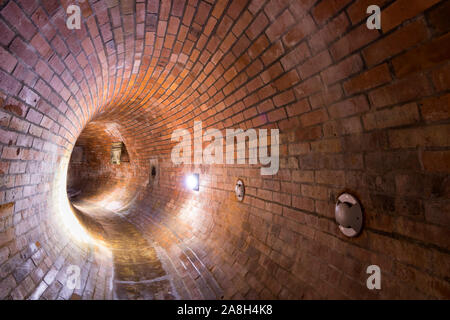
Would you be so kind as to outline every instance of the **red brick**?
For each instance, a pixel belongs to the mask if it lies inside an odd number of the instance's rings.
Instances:
[[[10,1],[3,9],[1,12],[2,16],[11,24],[15,26],[19,32],[26,40],[30,40],[35,33],[36,33],[36,29],[31,22],[25,15],[23,12],[14,2]]]
[[[299,99],[305,97],[306,97],[320,90],[322,86],[319,76],[316,76],[304,81],[303,81],[298,85],[295,87],[295,91],[297,96]]]
[[[322,153],[339,153],[342,151],[342,147],[341,142],[339,139],[326,139],[328,140],[323,140],[311,142],[311,149],[313,152]]]
[[[369,98],[372,104],[376,107],[381,107],[385,106],[399,103],[419,98],[430,94],[432,90],[430,84],[424,76],[416,75],[411,77],[395,82],[383,87],[374,90],[369,93]]]
[[[301,1],[297,1],[291,2],[289,9],[293,12],[294,16],[298,17],[299,18],[304,16],[312,7],[316,2],[316,0],[305,0]]]
[[[305,197],[312,198],[320,200],[326,200],[328,196],[327,195],[327,190],[325,187],[319,186],[302,185],[301,188],[302,193]]]
[[[25,64],[21,63],[19,63],[14,70],[13,74],[12,74],[18,81],[22,81],[26,84],[30,86],[34,85],[37,79],[37,77]]]
[[[430,25],[431,25],[435,32],[440,33],[448,32],[450,29],[450,21],[449,21],[447,13],[450,12],[450,3],[447,1],[442,1],[441,3],[426,14],[428,20]]]
[[[10,131],[6,131],[2,129],[0,129],[0,134],[1,132],[0,138],[0,142],[6,145],[16,144],[17,138],[18,138],[18,134],[14,132]]]
[[[432,72],[432,78],[434,86],[435,86],[438,91],[444,91],[449,89],[450,87],[450,64],[447,64],[447,65],[437,69],[436,70]]]
[[[31,45],[40,53],[42,57],[46,59],[49,58],[51,50],[52,50],[46,41],[38,34],[36,34],[33,38],[31,42]]]
[[[289,11],[290,10],[285,10],[265,31],[270,41],[273,42],[281,36],[289,27],[295,23],[295,19],[294,18]]]
[[[17,59],[4,49],[1,46],[0,48],[0,67],[2,68],[9,73],[11,73],[16,65],[17,63]]]
[[[310,102],[312,109],[316,109],[320,107],[327,106],[334,102],[338,101],[343,96],[343,92],[339,83],[330,87],[326,87],[324,90],[309,97]]]
[[[42,60],[39,60],[37,63],[35,68],[37,73],[42,77],[45,81],[50,82],[50,79],[51,81],[53,75],[53,71],[50,69],[46,63],[42,62]]]
[[[15,54],[15,56],[20,58],[27,64],[32,67],[36,64],[37,60],[37,56],[32,50],[29,44],[25,43],[21,39],[17,37],[13,41],[10,47],[11,52]]]
[[[59,6],[59,1],[55,0],[49,0],[44,3],[43,2],[44,7],[49,14],[52,15],[53,15],[58,8]]]
[[[350,0],[327,0],[321,2],[312,9],[312,13],[314,17],[314,18],[320,25],[322,24],[331,17],[333,16],[338,12],[350,2]]]
[[[383,109],[383,110],[368,114],[363,117],[364,127],[368,130],[379,129],[406,125],[413,124],[418,122],[420,118],[418,109],[416,103],[410,103],[410,104],[399,106],[389,109]]]
[[[247,30],[246,33],[249,38],[253,40],[254,39],[262,32],[269,23],[269,22],[267,18],[263,12],[260,12],[253,22],[251,24]]]
[[[266,84],[272,81],[272,79],[274,79],[276,78],[283,73],[283,68],[282,68],[280,63],[275,63],[270,67],[266,69],[260,75],[264,83]]]
[[[204,2],[201,2],[197,10],[197,12],[194,18],[194,19],[199,25],[203,25],[205,24],[208,17],[212,6]]]
[[[360,49],[369,43],[373,41],[378,38],[379,34],[377,30],[369,30],[365,24],[363,24],[350,32],[346,35],[337,41],[331,46],[330,51],[334,59],[335,60],[339,60],[344,57],[353,52]]]
[[[426,122],[433,122],[450,119],[450,94],[448,94],[438,97],[433,97],[426,99],[422,100],[420,104],[419,103],[422,116]]]
[[[355,54],[333,66],[329,67],[325,70],[320,73],[325,84],[329,85],[334,83],[360,71],[363,67],[363,63],[359,55]]]
[[[1,19],[0,22],[0,34],[2,35],[0,38],[0,44],[6,47],[7,47],[14,37],[15,34],[14,33]]]
[[[314,53],[318,52],[325,48],[330,43],[341,35],[346,30],[349,25],[349,23],[345,13],[341,13],[340,15],[335,18],[312,36],[309,40],[310,45]]]
[[[65,67],[61,60],[57,55],[53,55],[49,62],[49,64],[54,71],[58,74],[61,75],[62,73],[65,69]]]
[[[350,134],[355,134],[363,131],[362,129],[361,120],[359,116],[355,116],[349,118],[341,119],[339,122],[342,132],[343,135]]]
[[[304,99],[297,102],[286,107],[287,112],[289,117],[292,117],[306,112],[310,110],[311,109],[310,107],[307,99]]]
[[[281,56],[284,54],[284,50],[282,45],[280,41],[277,41],[270,46],[263,55],[261,59],[266,66],[271,64]]]
[[[352,94],[376,87],[391,81],[390,71],[387,64],[382,64],[367,71],[359,75],[354,77],[343,84],[343,88],[347,94]]]
[[[281,59],[281,62],[284,68],[284,70],[289,70],[293,67],[301,63],[307,58],[310,56],[309,48],[308,47],[306,43],[304,42],[291,51],[287,54]]]
[[[276,16],[280,13],[286,8],[290,1],[286,0],[271,0],[266,3],[264,10],[267,15],[272,21],[275,20]]]
[[[299,211],[285,207],[283,207],[283,216],[296,221],[300,223],[305,223],[305,218],[303,213]]]
[[[13,129],[14,130],[26,133],[27,132],[30,125],[28,122],[18,119],[20,118],[13,117],[10,124],[9,128]]]
[[[347,8],[347,12],[353,25],[354,25],[360,22],[361,20],[366,19],[370,16],[366,12],[367,8],[371,5],[377,5],[381,8],[384,4],[389,2],[389,0],[358,0],[353,3]]]
[[[366,7],[373,3],[389,9],[404,0],[314,0],[136,1],[83,1],[83,29],[74,32],[66,29],[64,9],[71,1],[15,0],[39,31],[27,40],[0,12],[0,30],[5,30],[1,45],[16,61],[0,61],[0,155],[0,203],[15,201],[0,236],[0,265],[18,266],[10,270],[17,280],[4,298],[55,298],[65,272],[53,273],[65,266],[67,252],[57,244],[70,242],[70,234],[59,233],[51,196],[55,185],[54,174],[67,159],[75,141],[83,145],[88,164],[69,164],[68,181],[80,178],[84,197],[92,190],[101,195],[120,188],[119,202],[140,192],[127,221],[140,226],[138,231],[157,239],[186,283],[180,287],[180,297],[193,299],[277,298],[308,299],[315,298],[412,299],[448,297],[446,253],[450,244],[445,235],[450,222],[445,214],[448,210],[448,99],[450,82],[448,58],[442,48],[428,46],[445,38],[448,0],[418,11],[417,15],[386,32],[365,29]],[[200,167],[201,189],[196,193],[184,188],[183,179],[191,167],[171,164],[170,154],[174,144],[169,137],[176,128],[192,130],[193,120],[203,121],[203,128],[280,129],[280,168],[275,176],[261,176],[260,165],[237,164]],[[358,237],[346,240],[334,222],[335,197],[343,191],[355,192],[365,209],[366,226]],[[110,288],[97,288],[110,280],[111,266],[94,252],[92,267],[99,278],[74,294],[80,298],[106,298]],[[366,289],[365,265],[377,264],[383,269],[383,290],[375,292]],[[111,166],[111,143],[124,139],[132,161]],[[40,253],[21,263],[18,255],[27,253],[28,240],[41,238]],[[230,193],[238,176],[245,182],[247,194],[242,204]],[[147,183],[151,179],[149,158],[157,156],[161,165],[159,184]],[[71,262],[84,266],[86,255],[71,245]],[[186,253],[177,245],[189,238],[191,251]],[[31,273],[24,280],[19,267]],[[59,298],[70,298],[63,289]],[[49,257],[45,248],[54,248]]]
[[[283,37],[283,42],[287,48],[292,47],[304,39],[310,34],[314,32],[316,28],[315,24],[310,15],[306,15],[305,17],[301,19],[299,23],[289,30]]]
[[[450,125],[438,125],[436,126],[420,127],[416,128],[402,129],[394,130],[389,132],[389,141],[392,148],[414,148],[422,146],[425,147],[446,147],[450,146]]]
[[[11,274],[0,281],[0,299],[5,299],[9,294],[17,285],[15,280]],[[0,239],[1,241],[4,237],[6,239],[6,235],[5,237],[2,236]]]
[[[424,167],[426,171],[435,172],[441,172],[450,173],[450,151],[424,151],[422,155],[422,159]]]
[[[315,172],[315,179],[317,183],[329,185],[334,185],[341,186],[345,184],[345,172],[343,171],[320,170],[319,170]]]
[[[328,115],[326,111],[327,110],[321,109],[314,111],[302,115],[300,119],[303,126],[307,127],[308,126],[314,125],[325,122],[328,119]]]
[[[295,96],[292,90],[288,90],[278,95],[273,98],[274,103],[277,107],[285,105],[295,100]]]
[[[20,98],[28,104],[34,106],[37,104],[40,98],[38,95],[29,88],[25,86],[24,86],[20,92],[19,95]]]
[[[286,111],[283,109],[285,108],[283,108],[274,110],[273,111],[268,113],[268,118],[270,122],[275,122],[280,120],[286,118]]]
[[[382,29],[385,33],[400,24],[404,21],[408,19],[412,18],[421,13],[421,12],[439,2],[441,0],[430,0],[426,1],[418,0],[397,0],[382,11]]]
[[[313,171],[299,170],[294,170],[292,173],[292,175],[293,181],[298,182],[313,182],[314,180],[314,173]]]
[[[20,103],[16,103],[18,104],[7,104],[2,108],[21,117],[26,113],[27,107],[24,105]]]
[[[293,197],[292,198],[292,205],[293,207],[298,209],[307,211],[314,212],[314,200],[310,199],[311,198],[299,197],[295,196]]]
[[[4,159],[20,159],[20,148],[14,147],[5,147],[3,148],[2,157]]]
[[[30,109],[26,117],[27,120],[31,122],[39,125],[40,124],[43,117],[43,115],[37,112],[31,108]]]
[[[275,86],[279,91],[284,90],[293,86],[299,81],[299,78],[297,73],[294,69],[284,75],[275,81]]]
[[[304,128],[302,127],[295,130],[294,134],[295,138],[299,141],[314,141],[319,139],[323,137],[322,128],[320,125],[318,126]],[[308,152],[310,149],[308,144],[303,144],[301,150],[300,154]]]
[[[364,112],[370,109],[366,99],[364,95],[360,95],[334,104],[329,107],[329,113],[332,118],[341,118],[345,117]]]
[[[8,74],[0,70],[0,87],[4,92],[8,92],[8,94],[14,95],[18,93],[21,87],[21,84],[15,79]]]

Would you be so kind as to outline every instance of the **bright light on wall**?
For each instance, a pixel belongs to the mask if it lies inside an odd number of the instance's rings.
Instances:
[[[185,183],[188,188],[192,190],[197,191],[199,190],[199,174],[195,173],[194,174],[188,175],[186,178]]]

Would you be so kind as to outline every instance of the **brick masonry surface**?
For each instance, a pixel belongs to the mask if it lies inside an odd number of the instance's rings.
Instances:
[[[76,240],[64,223],[66,173],[69,185],[96,200],[128,204],[122,214],[154,247],[180,298],[196,299],[450,299],[450,60],[450,1],[428,0],[196,0],[78,1],[81,8],[81,30],[68,30],[66,8],[77,1],[0,0],[0,299],[113,299],[114,259],[95,243],[86,244]],[[181,127],[193,132],[194,121],[202,121],[204,128],[280,129],[280,170],[274,176],[260,176],[260,165],[174,165],[170,159],[172,131]],[[345,238],[334,221],[335,198],[345,190],[358,196],[364,209],[364,232],[356,238]],[[381,30],[366,29],[366,8],[373,3],[382,8]],[[366,267],[375,264],[382,270],[382,290],[366,289]],[[119,165],[110,164],[111,143],[124,141],[130,160]],[[200,173],[200,191],[194,192],[184,188],[184,175],[193,172]],[[67,284],[71,264],[81,268],[80,288],[71,290]],[[243,180],[247,191],[243,202],[236,201],[233,188],[238,177]],[[83,147],[82,161],[68,165],[74,145]],[[152,182],[150,159],[158,159],[158,181]]]

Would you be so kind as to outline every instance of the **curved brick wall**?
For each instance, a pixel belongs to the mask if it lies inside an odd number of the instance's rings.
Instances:
[[[450,156],[449,91],[450,83],[448,1],[367,0],[266,0],[78,1],[82,12],[81,30],[66,29],[66,7],[76,1],[0,0],[0,299],[48,298],[112,299],[114,271],[111,253],[96,244],[82,241],[62,216],[71,214],[65,188],[71,152],[76,143],[98,157],[82,168],[71,165],[68,179],[98,201],[116,193],[127,208],[123,217],[155,245],[167,273],[172,277],[179,298],[450,298],[449,179]],[[259,165],[174,165],[170,159],[172,131],[183,128],[193,131],[194,120],[203,122],[203,128],[280,129],[280,169],[275,176],[261,176]],[[365,210],[365,225],[361,235],[350,240],[340,233],[334,220],[334,204],[338,195],[345,190],[357,195]],[[124,140],[131,161],[114,167],[109,162],[110,143]],[[366,289],[366,268],[374,263],[382,269],[382,291]],[[382,30],[366,29],[366,7],[377,3],[382,9]],[[72,290],[67,287],[67,266],[81,267],[82,288]],[[184,185],[184,176],[192,171],[200,174],[200,192],[188,191]],[[237,177],[244,181],[247,192],[243,202],[236,202],[233,191]],[[150,181],[150,159],[159,159],[159,182]]]

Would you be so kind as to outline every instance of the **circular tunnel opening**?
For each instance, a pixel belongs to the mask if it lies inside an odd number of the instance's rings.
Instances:
[[[95,243],[111,252],[114,275],[113,285],[114,297],[120,299],[154,299],[156,295],[168,299],[176,299],[178,295],[171,282],[160,278],[166,276],[170,270],[164,267],[157,250],[149,239],[135,226],[127,220],[126,216],[136,208],[137,197],[142,188],[142,182],[141,175],[149,176],[148,170],[139,165],[138,156],[136,149],[132,142],[123,135],[123,130],[116,122],[92,121],[84,129],[79,136],[72,151],[67,171],[67,193],[74,215]],[[154,164],[150,169],[150,175],[153,179],[157,174],[157,170]]]

